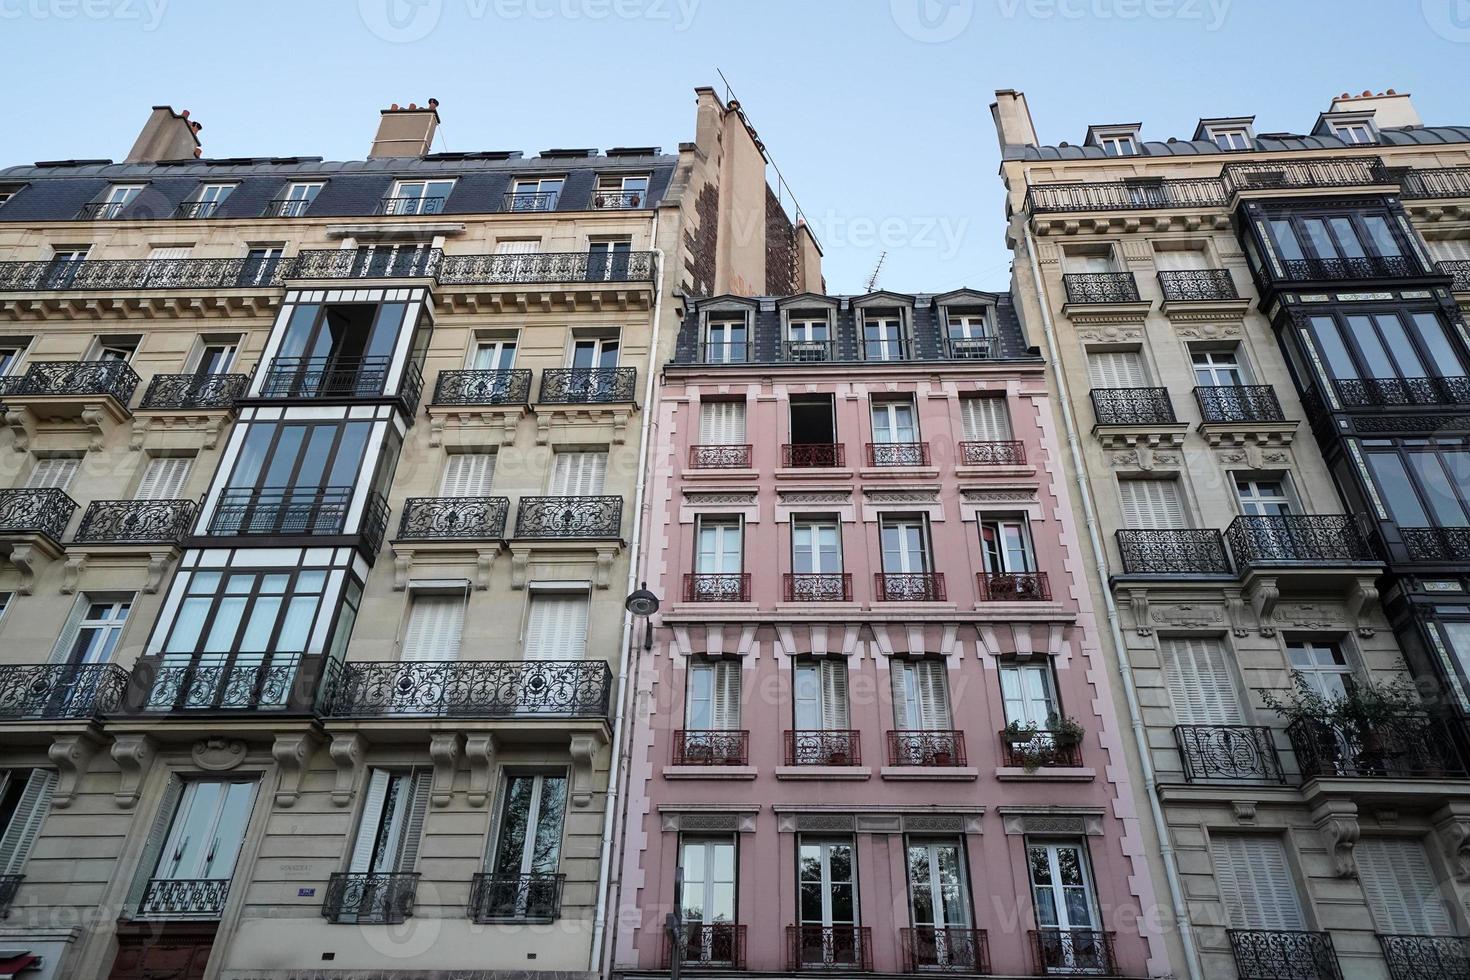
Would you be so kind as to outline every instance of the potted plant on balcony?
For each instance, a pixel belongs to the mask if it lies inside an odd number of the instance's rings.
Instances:
[[[1309,686],[1300,672],[1292,671],[1293,687],[1284,698],[1269,690],[1262,690],[1262,702],[1292,725],[1309,734],[1311,743],[1322,764],[1337,775],[1380,774],[1390,768],[1395,756],[1403,754],[1405,746],[1394,747],[1394,738],[1385,739],[1385,734],[1409,720],[1425,715],[1426,707],[1413,687],[1401,679],[1379,685],[1350,684],[1344,696],[1329,698]],[[1428,776],[1444,767],[1415,765]],[[1423,744],[1428,756],[1430,747],[1426,733]]]
[[[1001,737],[1008,744],[1010,759],[1013,763],[1019,763],[1028,774],[1033,773],[1043,765],[1045,747],[1039,737],[1039,728],[1033,723],[1024,723],[1013,720],[1002,730]]]
[[[1053,714],[1048,716],[1048,728],[1057,747],[1070,749],[1080,745],[1085,735],[1085,730],[1079,722],[1069,717]]]

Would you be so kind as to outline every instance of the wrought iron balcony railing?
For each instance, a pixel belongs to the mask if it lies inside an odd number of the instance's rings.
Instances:
[[[1439,406],[1470,405],[1470,378],[1462,376],[1443,377],[1338,379],[1332,383],[1340,404],[1349,409],[1416,406]]]
[[[1070,974],[1112,976],[1119,974],[1115,951],[1113,932],[1087,929],[1044,928],[1030,931],[1034,970],[1037,975]]]
[[[637,209],[643,206],[647,196],[646,192],[640,191],[608,190],[596,190],[593,195],[591,203],[594,210],[620,210]]]
[[[1082,766],[1083,762],[1080,744],[1059,738],[1059,732],[1043,729],[1025,731],[1020,737],[1005,729],[1000,732],[1002,765],[1030,770],[1041,768],[1074,768]]]
[[[679,766],[743,766],[748,764],[749,754],[749,732],[745,730],[675,730],[673,739],[670,765]]]
[[[1458,292],[1470,291],[1470,260],[1446,260],[1437,262],[1435,268],[1440,274],[1447,275],[1452,277],[1451,287],[1453,291]]]
[[[84,513],[73,540],[79,543],[111,544],[132,543],[182,543],[192,527],[198,506],[193,500],[183,499],[158,500],[137,499],[133,500],[94,500]]]
[[[229,892],[231,881],[226,878],[188,879],[154,878],[147,883],[137,909],[137,917],[145,919],[216,919],[221,916]]]
[[[378,215],[397,216],[407,216],[439,214],[443,212],[447,201],[447,196],[388,196],[380,199],[376,211]]]
[[[0,490],[0,536],[43,535],[59,543],[78,504],[59,488],[12,488]]]
[[[1231,783],[1270,782],[1285,783],[1286,777],[1277,752],[1272,731],[1269,727],[1230,725],[1177,725],[1173,730],[1182,761],[1185,780],[1192,783],[1213,781]]]
[[[166,655],[155,662],[152,687],[143,710],[147,713],[193,711],[251,712],[256,711],[281,712],[290,707],[302,655],[290,652],[249,652],[232,656],[212,654]]]
[[[967,765],[964,734],[959,730],[895,730],[887,732],[888,764],[892,766],[925,767],[937,768],[960,767]]]
[[[1447,725],[1438,719],[1412,715],[1378,721],[1336,725],[1310,719],[1301,719],[1288,726],[1287,733],[1303,777],[1410,778],[1443,778],[1465,776],[1466,770],[1455,741]]]
[[[413,914],[419,873],[332,873],[326,888],[321,915],[329,922],[337,924],[396,924],[404,922]]]
[[[1047,572],[985,572],[977,573],[977,598],[983,602],[1049,601],[1052,597]]]
[[[20,885],[26,876],[19,874],[2,874],[0,878],[0,921],[7,917]]]
[[[1291,282],[1370,280],[1417,277],[1429,274],[1416,259],[1408,256],[1360,256],[1344,258],[1309,258],[1281,260],[1281,280]]]
[[[875,600],[883,601],[944,602],[947,596],[943,573],[933,572],[901,573],[877,572],[875,576]]]
[[[664,969],[671,969],[676,955],[681,967],[697,969],[707,968],[744,970],[746,966],[746,925],[725,922],[705,923],[685,923],[680,923],[678,937],[666,935],[664,945]]]
[[[312,203],[309,199],[277,198],[268,202],[261,217],[272,218],[298,218],[306,215]]]
[[[1099,304],[1140,302],[1140,297],[1134,275],[1130,272],[1107,272],[1103,273],[1067,273],[1062,276],[1067,304]]]
[[[1377,559],[1356,519],[1350,515],[1241,515],[1234,520],[1226,531],[1226,538],[1237,565],[1241,569],[1258,566],[1281,564],[1310,564],[1314,565],[1372,561]]]
[[[749,444],[704,444],[689,446],[689,469],[749,469],[752,465],[753,446]]]
[[[1031,185],[1027,190],[1026,207],[1033,214],[1194,207],[1225,207],[1228,202],[1220,181],[1215,178],[1187,178],[1145,182],[1122,181]]]
[[[1400,527],[1399,531],[1408,560],[1430,562],[1470,562],[1470,527]]]
[[[989,440],[987,441],[964,441],[960,443],[960,461],[962,465],[971,466],[999,465],[1024,465],[1026,461],[1025,443],[1017,440]]]
[[[1343,980],[1331,936],[1324,932],[1227,929],[1227,933],[1239,980]]]
[[[685,573],[683,585],[683,598],[685,602],[749,602],[751,598],[751,573]]]
[[[1157,275],[1164,300],[1170,302],[1237,300],[1239,296],[1230,272],[1225,269],[1203,269],[1199,270],[1160,270]]]
[[[986,930],[950,927],[920,926],[900,929],[900,941],[903,973],[951,973],[974,976],[983,976],[992,973]]]
[[[787,927],[788,959],[787,967],[790,971],[833,970],[872,972],[871,928],[862,926],[839,926],[801,925]]]
[[[354,487],[302,488],[265,488],[241,487],[222,490],[209,526],[210,535],[230,535],[331,536],[345,533],[346,520],[354,492]]]
[[[784,733],[785,755],[785,766],[861,766],[861,749],[859,732],[855,730],[788,730]]]
[[[102,202],[92,202],[82,205],[77,214],[77,220],[113,220],[119,218],[123,212],[132,202],[128,201],[106,201]]]
[[[528,405],[530,397],[532,373],[529,369],[494,370],[472,369],[440,371],[437,378],[431,404],[441,406]]]
[[[610,667],[603,661],[532,661],[374,662],[350,661],[329,666],[321,700],[322,715],[333,717],[419,716],[473,718],[607,718],[613,681]]]
[[[1401,188],[1402,197],[1406,199],[1424,199],[1470,197],[1470,167],[1448,167],[1444,168],[1411,168],[1404,173]]]
[[[781,360],[788,362],[826,362],[836,360],[836,347],[834,342],[823,340],[788,340],[781,343]]]
[[[468,912],[472,921],[479,923],[518,922],[525,923],[550,923],[559,919],[565,875],[557,873],[508,874],[493,873],[475,873],[472,878]]]
[[[508,498],[488,496],[460,496],[462,497],[409,498],[405,501],[397,537],[402,541],[425,540],[454,540],[499,539],[504,537],[509,504]]]
[[[445,255],[438,265],[436,277],[441,285],[474,285],[599,282],[652,282],[656,274],[656,255],[650,250],[609,254],[598,252],[480,254]]]
[[[1470,975],[1470,939],[1455,936],[1437,935],[1402,935],[1378,934],[1377,939],[1388,967],[1391,980],[1459,980]]]
[[[974,337],[945,337],[943,343],[945,356],[954,360],[985,360],[994,357],[999,348],[996,336],[976,336]]]
[[[1233,195],[1239,191],[1352,187],[1399,183],[1397,177],[1385,170],[1382,159],[1373,155],[1349,158],[1324,158],[1308,160],[1228,163],[1222,167],[1221,179],[1226,195]]]
[[[782,445],[782,465],[786,468],[829,468],[845,466],[845,446],[840,443],[798,443]]]
[[[22,396],[108,396],[125,406],[129,403],[140,379],[130,365],[121,360],[86,360],[82,361],[33,362],[19,382],[11,386],[6,393],[7,399]]]
[[[571,368],[545,369],[542,373],[538,402],[544,404],[590,404],[633,402],[636,396],[636,367],[620,368]]]
[[[211,200],[189,201],[179,204],[172,215],[176,219],[203,219],[213,217],[223,199]]]
[[[1220,531],[1213,529],[1122,529],[1117,532],[1117,541],[1125,574],[1232,574],[1233,570]]]
[[[369,399],[395,397],[387,388],[392,359],[386,356],[363,357],[277,357],[272,360],[260,387],[260,397],[275,399],[357,398]],[[422,374],[418,365],[410,360],[405,367],[396,397],[402,402],[405,413],[411,416],[417,408],[422,389]]]
[[[909,337],[884,339],[867,339],[859,341],[859,349],[863,360],[879,362],[907,361],[914,358],[913,342]]]
[[[543,192],[519,191],[512,191],[505,194],[503,200],[503,210],[510,212],[529,212],[556,211],[561,194],[559,191]]]
[[[236,401],[245,395],[250,380],[243,374],[186,374],[182,375],[156,375],[151,378],[138,407],[142,410],[188,409],[192,410],[233,409]]]
[[[17,291],[119,290],[146,289],[214,289],[259,286],[280,286],[283,281],[282,259],[221,258],[215,259],[184,259],[98,259],[0,262],[0,292]]]
[[[383,245],[372,248],[342,249],[302,249],[287,265],[282,273],[283,279],[308,280],[372,279],[379,278],[433,278],[442,263],[443,255],[440,249],[409,245],[399,246]]]
[[[83,719],[115,711],[122,703],[128,684],[128,675],[119,665],[106,663],[86,664],[12,664],[0,665],[0,720],[48,720]]]
[[[515,537],[548,539],[569,538],[616,538],[620,536],[623,498],[619,496],[537,496],[520,498],[518,505]]]
[[[754,356],[754,344],[746,341],[734,341],[721,343],[710,342],[698,344],[696,355],[696,362],[704,364],[740,364],[749,362]]]
[[[1204,423],[1232,423],[1277,422],[1284,421],[1284,414],[1273,386],[1199,386],[1193,390],[1201,412],[1201,418]]]
[[[915,467],[928,466],[930,462],[930,450],[928,442],[880,442],[882,443],[866,443],[867,464],[872,467],[881,467],[900,466]]]
[[[852,602],[852,577],[850,573],[786,573],[783,579],[783,602]]]
[[[1152,388],[1141,387],[1112,389],[1094,388],[1089,392],[1098,426],[1113,425],[1131,426],[1165,424],[1175,424],[1177,421],[1167,389],[1162,387]]]

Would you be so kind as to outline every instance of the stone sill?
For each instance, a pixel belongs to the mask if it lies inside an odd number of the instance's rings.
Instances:
[[[663,767],[661,775],[667,780],[753,780],[758,776],[758,770],[752,766],[721,766],[711,765],[707,766],[689,765],[678,766],[670,765]]]
[[[1032,464],[1020,465],[968,465],[960,464],[955,467],[955,475],[962,479],[972,479],[995,478],[1013,479],[1036,476],[1037,468]]]
[[[776,779],[789,780],[848,781],[865,781],[871,778],[872,769],[865,766],[830,766],[804,765],[802,766],[779,766],[775,768]]]
[[[802,467],[798,468],[776,468],[773,473],[774,477],[779,480],[844,480],[849,481],[853,479],[854,471],[849,468]]]
[[[978,779],[978,768],[970,766],[882,766],[880,770],[880,778],[887,780],[912,781],[974,781]]]
[[[736,482],[747,482],[759,480],[760,474],[758,470],[750,468],[720,468],[716,467],[694,468],[686,466],[682,471],[683,478],[687,481]]]
[[[999,781],[1028,782],[1092,782],[1097,774],[1092,767],[1043,767],[1029,773],[1022,767],[997,767],[994,774]]]
[[[864,480],[904,478],[917,479],[937,479],[940,474],[940,468],[932,466],[924,467],[898,466],[868,467],[864,466],[859,471],[859,477]]]

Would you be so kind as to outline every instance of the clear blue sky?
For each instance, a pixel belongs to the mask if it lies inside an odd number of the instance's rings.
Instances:
[[[1199,115],[1256,114],[1260,131],[1305,131],[1335,93],[1390,88],[1411,92],[1426,124],[1470,123],[1470,0],[606,0],[0,0],[2,165],[63,157],[123,157],[153,103],[193,110],[208,156],[315,155],[338,160],[365,155],[381,107],[437,97],[443,122],[439,149],[469,150],[658,144],[670,151],[693,130],[693,89],[725,72],[824,243],[829,289],[858,292],[885,247],[882,286],[906,291],[1005,287],[1008,276],[997,146],[987,106],[996,87],[1025,90],[1043,142],[1080,141],[1089,122],[1143,122],[1145,138],[1188,137]]]

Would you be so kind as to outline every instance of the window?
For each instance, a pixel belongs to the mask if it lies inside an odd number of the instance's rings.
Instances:
[[[718,400],[700,402],[700,420],[699,441],[700,445],[744,445],[746,441],[746,405],[745,401]]]
[[[1100,134],[1097,139],[1098,144],[1107,156],[1124,156],[1136,153],[1136,143],[1133,135],[1126,133],[1116,133],[1112,134]]]
[[[1276,837],[1232,834],[1213,834],[1210,846],[1227,923],[1231,928],[1282,931],[1306,930],[1306,921],[1291,872],[1283,842]]]
[[[946,310],[944,314],[949,357],[957,359],[985,359],[992,356],[995,337],[990,325],[988,316],[983,312],[965,313]]]
[[[863,356],[864,360],[885,361],[903,360],[908,356],[902,316],[896,311],[889,313],[872,313],[862,310],[860,317],[862,324]]]
[[[1180,529],[1189,527],[1178,481],[1169,479],[1121,478],[1119,482],[1120,502],[1124,527],[1131,529]]]
[[[19,875],[23,873],[26,861],[50,809],[51,800],[58,778],[56,771],[44,769],[0,769],[0,875]]]
[[[614,337],[582,337],[573,339],[571,354],[571,368],[588,371],[612,369],[618,367],[619,349],[619,340]]]
[[[448,455],[440,489],[440,497],[472,497],[488,495],[491,490],[496,460],[496,453],[452,453]]]
[[[541,178],[520,178],[515,180],[507,202],[507,209],[513,211],[553,211],[557,209],[559,198],[565,183],[565,177],[543,177]]]
[[[1063,268],[1065,274],[1104,274],[1120,271],[1114,261],[1111,249],[1106,246],[1098,246],[1086,251],[1069,251],[1063,253]]]
[[[1285,516],[1293,513],[1292,497],[1287,479],[1283,477],[1257,477],[1236,474],[1234,478],[1239,506],[1242,514],[1248,516]]]
[[[444,662],[458,660],[468,593],[435,594],[417,591],[411,595],[408,619],[400,660],[413,661]]]
[[[797,661],[794,667],[793,690],[794,728],[799,732],[844,731],[849,728],[849,712],[846,662],[837,658],[821,658]]]
[[[710,317],[705,329],[704,363],[739,363],[749,360],[749,347],[747,318],[743,315]]]
[[[1211,269],[1211,262],[1205,250],[1199,247],[1185,247],[1183,248],[1158,248],[1154,254],[1155,266],[1160,272],[1196,272]]]
[[[787,359],[794,361],[826,361],[832,358],[831,344],[832,340],[830,321],[826,315],[801,314],[792,316],[787,322],[785,353]]]
[[[144,890],[139,907],[140,914],[177,912],[178,896],[157,888],[153,883],[186,880],[206,880],[227,881],[232,878],[251,813],[255,792],[255,782],[201,779],[182,782],[176,779],[169,786],[160,815],[171,817],[162,845],[144,866],[151,869],[150,884]]]
[[[51,658],[52,663],[81,664],[94,664],[111,662],[131,610],[132,596],[113,598],[83,594],[79,596],[58,639]]]
[[[827,938],[818,933],[812,938],[804,934],[801,941],[802,963],[853,963],[860,957],[854,927],[859,922],[854,849],[850,839],[816,839],[803,835],[798,844],[799,915],[801,926],[836,930]]]
[[[588,251],[588,281],[621,281],[628,278],[629,264],[631,257],[631,241],[625,239],[589,240]]]
[[[1301,686],[1307,690],[1329,700],[1344,699],[1353,687],[1353,672],[1340,646],[1335,642],[1312,641],[1288,641],[1287,646],[1289,663]]]
[[[1246,130],[1241,128],[1210,128],[1209,133],[1210,138],[1222,151],[1232,151],[1247,150],[1251,148],[1250,138]]]
[[[1218,639],[1206,637],[1165,639],[1162,644],[1162,664],[1176,720],[1181,725],[1206,726],[1246,725],[1246,716],[1229,666],[1227,653]]]
[[[21,184],[0,184],[0,206],[2,206],[10,200],[23,189],[25,185]]]
[[[349,505],[363,474],[362,470],[373,425],[370,421],[275,422],[262,420],[248,425],[236,462],[212,517],[212,534],[269,533],[308,534],[342,534]]]
[[[1357,314],[1339,317],[1313,316],[1309,321],[1313,338],[1319,346],[1340,398],[1350,404],[1434,404],[1440,399],[1431,379],[1438,377],[1457,377],[1464,373],[1463,360],[1445,325],[1435,313],[1413,313],[1406,318],[1393,313]]]
[[[963,397],[960,401],[964,440],[976,442],[991,442],[1010,441],[1013,436],[1007,401],[1004,396]]]
[[[473,370],[482,370],[505,371],[513,369],[517,350],[517,341],[513,338],[506,339],[480,339],[471,351],[469,368]]]
[[[1038,928],[1044,931],[1090,931],[1099,929],[1099,917],[1084,842],[1071,840],[1046,841],[1027,839],[1027,852],[1030,880]],[[1041,939],[1045,964],[1052,967],[1065,967],[1076,972],[1088,971],[1091,962],[1106,954],[1088,938],[1073,937],[1068,941],[1057,935],[1043,935]]]
[[[680,844],[680,867],[683,872],[682,901],[682,919],[685,926],[734,923],[736,919],[737,875],[736,844],[734,837],[714,838],[682,838]],[[705,964],[732,963],[736,958],[736,946],[730,933],[717,929],[701,929],[686,937],[685,960]]]
[[[400,180],[395,183],[391,197],[383,203],[384,213],[392,215],[417,215],[442,213],[454,184],[454,179],[439,180]]]
[[[1236,350],[1227,350],[1193,349],[1192,356],[1196,385],[1203,387],[1240,387],[1249,384],[1243,364],[1239,364]]]
[[[117,218],[143,192],[145,184],[116,184],[110,186],[101,202],[88,207],[84,216],[105,219]]]
[[[915,409],[912,400],[885,399],[872,401],[870,408],[873,442],[880,444],[912,444],[918,442],[918,434]]]
[[[531,594],[524,644],[524,659],[530,661],[582,660],[586,655],[587,624],[589,599],[586,593],[559,593],[538,591]]]
[[[81,457],[37,457],[27,478],[26,487],[34,489],[53,488],[65,491],[70,487],[79,469],[81,461]]]
[[[242,268],[239,284],[243,286],[271,284],[282,259],[283,248],[278,245],[249,246]]]
[[[487,872],[493,878],[475,910],[480,918],[495,920],[552,920],[558,912],[559,891],[555,877],[560,871],[560,856],[567,798],[567,779],[564,772],[514,772],[506,774],[492,851],[488,855]]]
[[[900,730],[949,731],[953,727],[948,699],[946,665],[942,659],[894,659],[890,660],[890,678],[892,691],[895,727]],[[914,748],[922,754],[923,746],[915,744]]]
[[[0,377],[9,376],[18,376],[24,373],[21,369],[21,364],[26,350],[29,345],[29,338],[15,337],[0,337]]]
[[[183,209],[184,215],[195,218],[203,218],[212,216],[218,209],[220,205],[235,191],[237,184],[203,184],[193,201],[185,205]]]
[[[193,367],[191,372],[200,377],[227,374],[234,364],[238,349],[240,337],[237,335],[223,337],[217,336],[200,337],[191,359]]]
[[[556,496],[596,496],[603,493],[608,457],[606,451],[559,451],[554,453],[549,495]]]
[[[176,500],[181,498],[194,458],[189,456],[167,457],[151,457],[134,494],[136,500]]]
[[[281,217],[300,217],[306,214],[316,197],[324,186],[324,182],[291,182],[287,187],[284,194],[277,202],[275,215]]]
[[[1461,238],[1459,239],[1431,240],[1427,242],[1430,253],[1438,261],[1470,261],[1470,238]]]
[[[739,518],[721,518],[699,517],[698,524],[695,569],[698,574],[719,576],[737,574],[743,571],[742,523]]]
[[[1141,352],[1134,351],[1095,351],[1088,354],[1089,371],[1092,387],[1100,389],[1148,388],[1148,380]]]
[[[1047,729],[1056,711],[1050,665],[1003,661],[1000,671],[1001,689],[1007,725],[1015,725],[1021,728],[1034,727],[1038,729]]]
[[[916,936],[916,943],[923,952],[919,959],[922,965],[939,968],[950,967],[960,972],[974,972],[978,965],[974,951],[964,939],[954,942],[940,931],[948,929],[968,929],[972,926],[963,839],[931,839],[910,837],[906,842],[906,861],[911,924],[918,930],[934,930],[940,934]]]
[[[791,396],[789,405],[791,442],[793,448],[789,466],[841,466],[841,452],[836,439],[834,401],[831,395]]]
[[[1443,890],[1437,879],[1422,841],[1410,839],[1364,837],[1352,848],[1360,880],[1379,934],[1417,936],[1428,935],[1451,936],[1456,934],[1452,915],[1447,908]]]
[[[979,523],[983,558],[985,571],[993,573],[1027,573],[1035,571],[1027,518],[1021,517],[984,518]]]
[[[397,771],[373,768],[369,772],[362,813],[347,870],[355,874],[384,874],[412,872],[416,863],[430,794],[431,773],[423,769]],[[380,902],[369,898],[377,890],[366,890],[359,906],[349,902],[343,916],[335,921],[356,921],[359,914],[365,919],[371,914],[381,914]]]
[[[1376,142],[1376,137],[1372,125],[1365,121],[1359,122],[1333,122],[1329,124],[1333,133],[1343,141],[1352,144],[1371,144]]]
[[[493,253],[499,255],[533,255],[541,252],[541,239],[498,239]]]
[[[1440,445],[1406,451],[1401,454],[1397,450],[1373,451],[1366,454],[1369,466],[1393,517],[1401,526],[1421,528],[1430,526],[1463,527],[1470,523],[1470,452],[1450,445]]]
[[[159,245],[151,248],[148,257],[148,261],[163,261],[188,259],[192,252],[192,245]]]
[[[593,200],[594,209],[640,208],[646,206],[650,177],[646,174],[638,175],[599,175]]]
[[[819,575],[841,573],[843,566],[840,537],[840,524],[836,517],[805,517],[792,519],[792,560],[793,572],[799,575]]]
[[[740,729],[741,707],[741,666],[738,660],[711,660],[691,663],[687,671],[686,729],[690,731],[734,731]]]
[[[885,515],[880,518],[880,538],[882,554],[882,570],[885,575],[925,574],[930,571],[927,528],[925,520],[919,516],[891,516]]]

